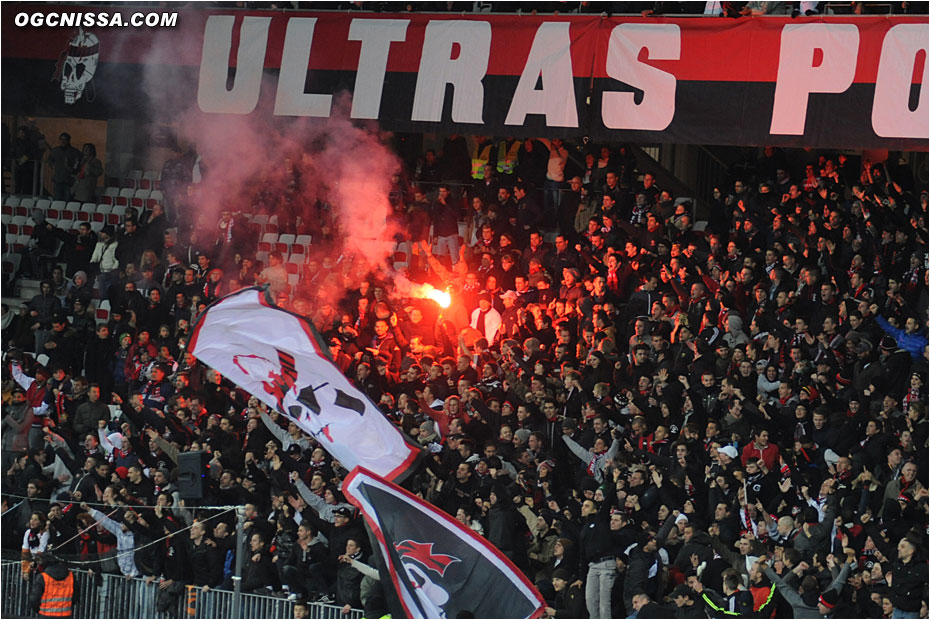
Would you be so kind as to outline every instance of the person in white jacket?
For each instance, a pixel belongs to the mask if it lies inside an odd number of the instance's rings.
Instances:
[[[472,313],[470,322],[470,326],[478,331],[486,338],[488,343],[493,343],[501,325],[502,321],[500,313],[492,307],[490,295],[482,292],[479,296],[478,307]]]
[[[98,273],[94,288],[99,291],[102,297],[105,297],[110,286],[118,282],[119,274],[119,261],[116,255],[118,244],[113,226],[107,225],[100,231],[97,243],[91,258],[91,263],[97,266]]]
[[[137,577],[139,573],[134,561],[134,551],[135,547],[134,534],[125,523],[118,523],[102,512],[89,507],[86,503],[81,503],[82,511],[87,512],[102,526],[114,535],[117,540],[117,563],[123,575],[127,577]]]

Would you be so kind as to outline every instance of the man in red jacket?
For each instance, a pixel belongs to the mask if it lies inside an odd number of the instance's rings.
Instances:
[[[753,431],[753,441],[744,447],[741,456],[741,460],[744,467],[750,460],[755,461],[762,460],[768,470],[773,470],[778,462],[780,454],[779,449],[777,445],[769,442],[769,431],[763,428],[758,428]]]

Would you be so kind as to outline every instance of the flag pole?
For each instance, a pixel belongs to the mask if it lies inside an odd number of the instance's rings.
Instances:
[[[244,555],[246,552],[244,536],[244,506],[236,506],[237,521],[236,536],[236,544],[235,569],[232,579],[234,588],[233,593],[232,618],[242,618],[242,599],[241,584],[243,568]]]

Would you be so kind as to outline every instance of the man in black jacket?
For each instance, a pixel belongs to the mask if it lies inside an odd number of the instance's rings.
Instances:
[[[268,551],[264,534],[257,532],[251,535],[249,547],[251,552],[249,560],[244,564],[241,591],[245,593],[268,593],[267,588],[274,590],[278,589],[279,582],[277,572],[274,566],[270,552]]]
[[[915,618],[919,616],[922,600],[927,600],[928,568],[926,561],[917,557],[917,544],[911,537],[905,537],[900,540],[897,547],[898,558],[894,563],[890,572],[886,575],[886,579],[891,589],[891,598],[896,618]]]
[[[586,617],[584,594],[580,586],[575,583],[571,583],[571,575],[568,570],[560,568],[554,571],[552,577],[552,583],[556,594],[551,604],[546,606],[546,614],[551,618],[582,618]]]

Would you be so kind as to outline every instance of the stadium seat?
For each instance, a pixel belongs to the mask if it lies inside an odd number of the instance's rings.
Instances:
[[[102,229],[104,227],[105,223],[101,221],[102,222],[93,221],[95,222],[91,222],[90,226],[93,231],[99,233]]]
[[[266,214],[256,214],[252,216],[251,222],[258,225],[263,226],[267,224],[269,220],[269,216]]]
[[[127,209],[127,205],[116,205],[111,209],[111,214],[116,215],[118,219],[123,217],[125,214]]]
[[[75,231],[79,231],[81,225],[87,223],[89,224],[89,220],[79,219],[74,221],[72,225],[71,230]]]
[[[18,224],[6,223],[6,230],[8,235],[13,235],[17,236],[20,234],[20,230],[21,226]]]
[[[267,232],[262,235],[261,241],[269,244],[273,244],[277,243],[278,237],[277,232]]]
[[[66,209],[77,212],[81,210],[82,206],[82,203],[78,201],[71,201],[66,204]]]
[[[257,247],[257,251],[266,253],[270,252],[272,248],[272,244],[268,242],[260,241]]]
[[[264,229],[266,233],[272,233],[276,235],[278,234],[278,228],[277,224],[271,223],[267,223],[269,224],[265,225]]]
[[[299,274],[299,264],[289,261],[284,264],[286,272],[289,274]]]
[[[10,223],[14,225],[21,226],[25,224],[27,220],[27,217],[23,215],[17,215],[10,218]]]
[[[95,213],[97,207],[96,203],[85,203],[81,206],[80,210],[84,212],[91,213]]]
[[[103,214],[105,215],[111,213],[113,209],[113,205],[101,203],[97,205],[96,213]]]
[[[34,207],[39,209],[46,210],[51,207],[52,201],[45,199],[41,199],[36,201]]]
[[[3,205],[0,209],[1,211],[2,209],[2,215],[5,216],[12,216],[14,212],[14,210],[13,206],[9,205]]]
[[[290,245],[290,251],[289,262],[297,262],[301,263],[305,261],[306,255],[306,247],[302,245],[298,244]]]
[[[279,253],[284,257],[288,256],[289,249],[288,245],[280,242],[275,244],[275,250]]]
[[[55,208],[50,208],[45,214],[47,219],[48,218],[54,219],[58,219],[60,215],[60,211],[59,210]]]
[[[312,240],[311,235],[302,234],[296,236],[295,241],[296,244],[306,246],[311,244]]]
[[[20,201],[19,206],[28,210],[31,210],[35,204],[35,200],[32,198],[25,198]]]
[[[8,253],[3,255],[2,260],[2,272],[5,284],[11,285],[20,266],[22,258],[22,255],[17,253]]]
[[[106,215],[106,225],[117,226],[120,224],[121,216],[115,213],[111,213]]]
[[[4,202],[4,206],[15,207],[19,206],[20,202],[21,202],[21,198],[17,196],[8,196]]]
[[[158,189],[156,189],[151,191],[149,198],[159,201],[163,201],[164,197],[162,191]]]
[[[135,190],[134,188],[129,188],[125,187],[119,190],[118,197],[122,197],[129,198],[133,197]]]
[[[27,235],[31,237],[34,231],[34,225],[32,224],[27,223],[21,227],[21,233]]]
[[[75,214],[76,216],[76,221],[81,222],[90,222],[92,214],[84,211],[80,211]]]
[[[74,221],[76,214],[76,212],[71,210],[66,210],[59,212],[59,220],[64,221]]]
[[[90,221],[95,222],[101,222],[101,223],[105,222],[106,218],[106,214],[100,213],[94,213],[90,215],[92,216]]]
[[[60,200],[57,200],[52,202],[48,208],[53,209],[62,210],[66,208],[68,202]]]
[[[22,206],[18,206],[13,208],[14,215],[19,216],[19,215],[26,216],[30,214],[31,209]]]
[[[285,244],[289,247],[296,242],[296,235],[288,233],[285,233],[280,235],[278,239],[278,243],[282,243]]]

